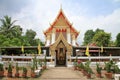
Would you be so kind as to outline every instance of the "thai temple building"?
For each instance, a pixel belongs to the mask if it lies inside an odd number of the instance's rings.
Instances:
[[[70,60],[70,56],[72,55],[72,47],[74,46],[78,46],[77,41],[76,43],[77,36],[78,38],[79,33],[73,26],[69,21],[65,15],[62,9],[61,8],[56,18],[52,24],[50,24],[50,27],[44,32],[45,38],[46,36],[45,46],[50,48],[50,55],[55,58],[55,66],[58,65],[67,65],[68,60]]]
[[[116,61],[120,60],[120,47],[105,47],[101,48],[100,46],[97,46],[94,44],[86,46],[79,46],[77,42],[76,41],[79,34],[79,31],[76,30],[67,18],[64,13],[62,9],[63,8],[61,8],[58,13],[58,14],[52,24],[51,23],[47,30],[44,31],[45,38],[46,38],[45,42],[45,46],[40,46],[39,49],[41,52],[40,56],[38,53],[38,46],[24,46],[24,49],[27,50],[33,50],[37,53],[32,53],[35,54],[37,57],[37,59],[41,59],[41,61],[45,61],[45,58],[47,62],[47,66],[53,67],[60,66],[72,67],[73,65],[74,60],[76,60],[78,59],[84,62],[88,60],[92,61],[93,62],[102,61],[100,62],[108,61],[112,58],[115,62]],[[24,52],[25,53],[18,53],[16,52],[21,52],[22,47],[20,46],[16,46],[18,47],[0,47],[1,52],[3,49],[4,50],[8,51],[7,55],[6,57],[6,53],[4,51],[0,53],[3,55],[0,57],[0,61],[10,61],[14,62],[19,61],[21,64],[21,60],[23,65],[23,63],[25,64],[29,62],[30,63],[33,61],[31,60],[35,57],[33,55],[28,53],[28,54]],[[89,51],[88,51],[90,56],[88,57],[86,54],[88,46],[89,46]],[[13,53],[15,53],[15,56],[13,56]]]

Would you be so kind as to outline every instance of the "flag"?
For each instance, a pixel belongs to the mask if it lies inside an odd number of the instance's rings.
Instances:
[[[101,53],[103,53],[103,46],[101,46]]]
[[[22,53],[24,53],[24,46],[22,46],[21,49]]]
[[[89,46],[87,46],[86,51],[85,55],[86,54],[88,56],[90,56],[89,51]]]
[[[41,47],[39,42],[38,47],[38,53],[40,56],[41,51]]]

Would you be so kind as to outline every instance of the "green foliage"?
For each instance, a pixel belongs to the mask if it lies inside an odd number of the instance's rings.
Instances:
[[[19,70],[18,63],[16,63],[16,71],[18,74]]]
[[[42,68],[42,62],[39,58],[38,63]]]
[[[19,72],[18,62],[17,64],[16,62],[16,72]]]
[[[90,66],[90,63],[92,62],[88,61],[87,61],[84,66],[84,68],[88,74],[92,74],[93,72]]]
[[[118,33],[116,37],[116,46],[119,47],[120,47],[120,33]]]
[[[76,67],[78,65],[76,60],[75,59],[73,65]]]
[[[23,73],[27,73],[27,68],[25,67],[23,67]]]
[[[12,21],[11,17],[10,17],[6,15],[6,17],[5,15],[3,19],[0,19],[0,20],[2,24],[0,29],[0,33],[3,34],[8,38],[13,38],[14,36],[15,33],[16,35],[16,31],[15,27],[17,27],[13,24],[17,21],[16,20]]]
[[[37,62],[36,54],[33,59],[33,67],[34,69],[38,69]]]
[[[8,68],[8,73],[11,73],[12,71],[12,64],[10,62]]]
[[[88,30],[85,32],[84,39],[84,45],[86,45],[90,43],[92,43],[93,35],[94,37],[95,33],[93,30]]]
[[[113,45],[111,42],[111,34],[106,32],[103,31],[105,30],[99,29],[94,30],[96,31],[91,30],[87,30],[85,33],[84,38],[84,45],[91,44],[92,43],[96,43],[97,46],[106,46],[104,47],[108,46]]]
[[[0,63],[0,71],[4,71],[3,64]]]
[[[112,68],[114,64],[113,61],[113,60],[108,61],[110,62],[105,62],[105,69],[108,73],[112,72]]]
[[[15,25],[16,20],[12,20],[12,18],[6,15],[6,16],[3,17],[3,19],[0,19],[1,24],[0,27],[0,47],[16,46],[23,46],[21,45],[28,46],[38,46],[38,42],[39,43],[43,46],[44,46],[44,43],[39,39],[35,38],[36,36],[36,32],[31,29],[27,30],[25,34],[23,35],[22,36],[23,31],[22,33],[23,28],[22,30],[21,26],[17,25]],[[30,51],[24,50],[30,53],[35,53],[35,51]],[[8,53],[7,50],[6,51],[5,49],[6,53]]]
[[[100,31],[96,33],[93,38],[93,42],[94,42],[99,46],[103,45],[104,46],[108,46],[111,38],[111,34],[110,33],[106,33],[102,31]]]
[[[100,67],[100,66],[97,62],[96,64],[96,69],[97,73],[101,74],[102,67]]]
[[[78,65],[79,68],[84,69],[84,65],[82,62],[79,64]]]
[[[120,74],[120,70],[118,66],[119,65],[114,65],[114,73]]]

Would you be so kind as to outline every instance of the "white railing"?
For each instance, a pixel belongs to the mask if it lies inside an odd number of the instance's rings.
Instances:
[[[0,56],[0,63],[2,63],[6,66],[8,66],[8,64],[9,62],[14,63],[13,66],[16,65],[17,62],[19,66],[28,66],[32,64],[32,58],[33,60],[34,56]],[[45,59],[45,56],[38,56],[35,58],[43,60]],[[53,57],[46,57],[47,60],[49,60]],[[51,64],[49,62],[46,64]]]
[[[71,59],[77,59],[75,58],[80,59],[102,59],[100,60],[105,59],[120,59],[120,56],[95,56],[85,57],[81,56],[83,57],[71,57]]]
[[[0,56],[0,62],[4,63],[4,65],[8,65],[8,62],[12,61],[11,62],[17,63],[21,66],[23,66],[30,65],[32,61],[32,58],[33,60],[34,56],[2,56],[4,55]],[[91,65],[92,64],[95,64],[97,62],[95,60],[99,61],[101,64],[105,64],[102,62],[106,59],[109,60],[113,59],[114,61],[114,59],[118,61],[119,59],[120,61],[120,56],[94,56],[86,57],[80,56],[82,57],[77,57],[77,59],[88,60],[92,61]],[[45,57],[46,56],[38,56],[35,58],[43,60]],[[46,59],[50,61],[52,59],[56,59],[53,57],[46,57]],[[71,57],[71,59],[72,61],[76,59],[76,57]],[[50,63],[51,62],[47,62],[48,66]],[[68,59],[69,59],[69,58],[68,57]],[[17,59],[17,60],[16,61],[16,59]],[[93,60],[94,60],[94,61],[93,62]]]

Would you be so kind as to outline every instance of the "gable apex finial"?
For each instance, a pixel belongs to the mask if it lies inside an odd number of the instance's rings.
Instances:
[[[62,10],[62,3],[60,6],[60,10]]]

